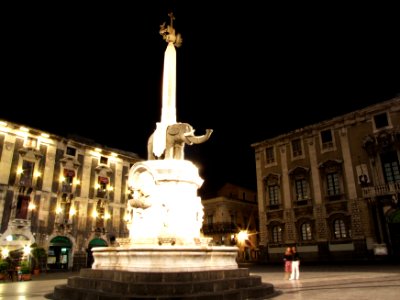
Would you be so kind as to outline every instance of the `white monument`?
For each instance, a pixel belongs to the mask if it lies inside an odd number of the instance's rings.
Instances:
[[[128,185],[132,192],[132,197],[127,204],[127,217],[129,233],[129,239],[117,239],[118,247],[93,248],[94,262],[93,269],[153,272],[169,272],[230,269],[238,267],[236,260],[238,247],[214,246],[209,245],[211,238],[203,237],[201,233],[204,211],[198,191],[204,180],[199,176],[197,167],[190,161],[184,159],[184,146],[202,143],[208,140],[213,130],[207,129],[205,135],[195,136],[194,130],[190,124],[176,122],[176,47],[180,46],[182,41],[180,35],[175,33],[173,25],[174,16],[170,13],[170,26],[161,25],[160,32],[167,44],[164,60],[161,121],[156,124],[156,129],[149,139],[148,146],[148,160],[134,164],[129,173]]]
[[[210,246],[208,238],[202,236],[203,207],[197,193],[203,182],[198,173],[198,169],[189,161],[184,159],[184,145],[205,142],[210,137],[212,130],[207,130],[204,136],[195,136],[193,128],[188,123],[177,123],[175,110],[176,58],[175,46],[181,45],[181,37],[175,33],[172,23],[174,15],[170,14],[170,26],[162,25],[160,32],[168,44],[165,55],[164,68],[162,117],[148,143],[148,160],[136,164],[131,168],[128,181],[134,196],[127,203],[129,238],[117,239],[119,246],[93,248],[94,263],[91,268],[81,269],[79,276],[70,277],[66,284],[56,286],[50,298],[56,300],[83,299],[232,299],[264,299],[276,294],[273,285],[262,282],[261,276],[250,274],[249,269],[239,268],[236,262],[238,248],[227,246]]]

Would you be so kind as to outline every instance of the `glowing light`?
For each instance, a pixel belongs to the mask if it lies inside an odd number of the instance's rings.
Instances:
[[[129,222],[131,218],[130,218],[129,214],[125,214],[123,218],[123,219],[125,222]]]
[[[80,180],[79,179],[75,179],[75,183],[76,185],[80,185]]]
[[[18,168],[17,171],[18,176],[19,175],[23,173],[23,169],[22,168]]]
[[[71,206],[73,207],[71,207],[69,212],[70,216],[74,216],[75,215],[77,211],[76,211],[75,207]]]
[[[4,259],[5,258],[9,256],[9,250],[7,248],[3,248],[1,251],[1,255]]]
[[[62,212],[62,208],[59,206],[57,206],[55,212],[57,213],[55,214],[60,214]]]
[[[104,219],[107,220],[111,218],[111,215],[107,212],[106,214],[105,212]]]
[[[6,238],[7,241],[9,242],[13,241],[13,236],[12,235],[8,235]]]
[[[28,210],[34,210],[36,207],[36,205],[32,202],[30,202],[28,206]]]
[[[34,178],[35,176],[36,178],[41,176],[41,172],[36,171],[34,174]]]
[[[49,138],[51,136],[49,134],[45,133],[41,133],[41,136],[45,138]]]
[[[20,129],[20,131],[27,132],[29,132],[29,129],[25,127],[21,126]]]
[[[61,175],[59,178],[60,182],[63,182],[67,179],[65,177]]]
[[[25,254],[26,256],[30,254],[31,253],[31,249],[29,245],[25,245],[23,249],[24,256]]]
[[[98,216],[98,214],[96,210],[95,209],[92,213],[92,217],[95,218],[99,217]]]
[[[244,243],[248,238],[248,232],[246,231],[240,231],[237,236],[239,244],[240,243]]]
[[[95,148],[95,151],[99,153],[101,153],[103,151],[99,148]]]

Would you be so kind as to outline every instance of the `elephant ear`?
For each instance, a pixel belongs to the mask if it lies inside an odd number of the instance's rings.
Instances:
[[[169,127],[168,125],[167,133],[170,135],[175,135],[179,134],[180,130],[180,126],[170,125]]]

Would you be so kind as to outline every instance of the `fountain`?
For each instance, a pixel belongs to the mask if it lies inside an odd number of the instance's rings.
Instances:
[[[165,28],[165,23],[160,26],[160,33],[168,44],[165,52],[164,63],[163,93],[161,121],[156,124],[156,130],[150,137],[148,143],[148,160],[134,164],[129,173],[128,184],[133,196],[127,203],[129,238],[117,238],[117,246],[93,248],[94,262],[91,269],[81,269],[79,276],[70,277],[67,284],[55,287],[52,299],[212,299],[264,299],[276,293],[272,285],[261,281],[261,277],[250,274],[247,268],[239,268],[236,260],[239,249],[235,246],[214,246],[210,244],[211,239],[201,235],[203,219],[203,206],[197,192],[203,182],[198,173],[198,169],[192,162],[184,159],[184,146],[206,142],[210,137],[213,130],[207,129],[204,135],[196,136],[190,124],[176,122],[175,92],[176,52],[175,47],[179,47],[182,41],[180,35],[175,33],[173,22],[174,16],[170,13],[170,24]]]

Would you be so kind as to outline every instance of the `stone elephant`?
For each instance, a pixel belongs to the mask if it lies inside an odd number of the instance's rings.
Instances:
[[[191,125],[187,123],[176,123],[171,125],[166,128],[165,143],[164,159],[177,159],[179,160],[184,159],[184,148],[185,144],[191,145],[194,144],[199,144],[207,141],[210,137],[213,131],[212,129],[206,129],[206,134],[197,136],[193,133],[195,131]],[[153,144],[154,132],[150,137],[148,143],[148,159],[151,160],[156,159],[153,150]]]

